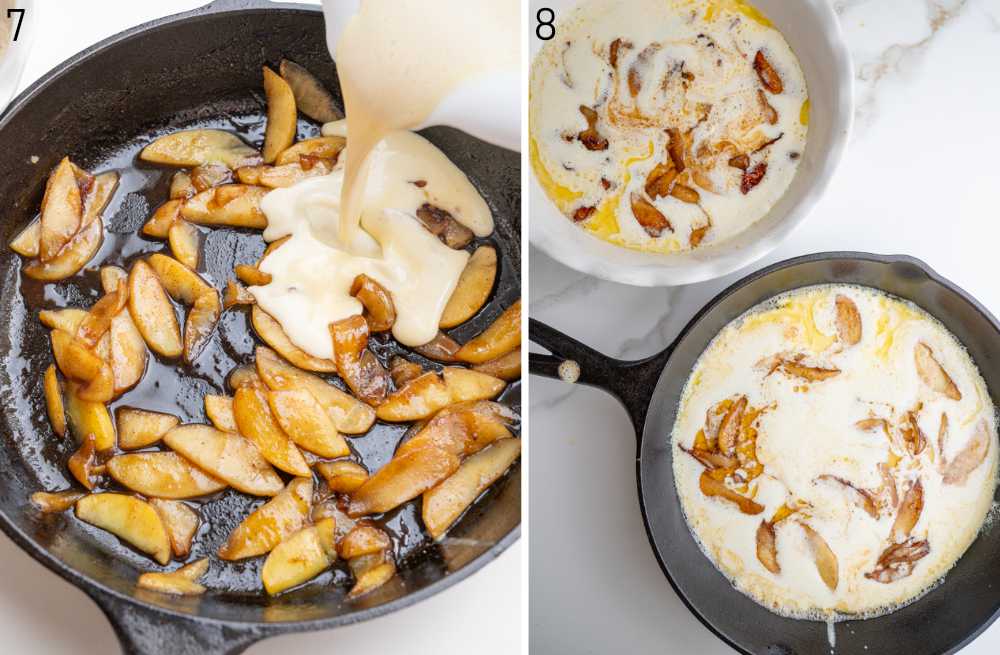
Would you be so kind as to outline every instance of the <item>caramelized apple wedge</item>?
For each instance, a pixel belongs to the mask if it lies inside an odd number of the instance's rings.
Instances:
[[[318,377],[294,367],[285,362],[272,350],[259,346],[256,351],[256,365],[259,376],[270,390],[305,389],[311,393],[328,414],[339,432],[343,434],[363,434],[370,429],[376,418],[375,410],[347,393]]]
[[[434,539],[440,539],[460,515],[488,488],[503,475],[520,455],[521,443],[519,439],[508,438],[500,440],[464,460],[455,472],[436,486],[423,494],[422,509],[422,521]]]
[[[475,238],[475,234],[467,227],[458,221],[451,213],[440,207],[425,202],[416,210],[416,217],[430,233],[437,237],[441,242],[453,249],[463,249]]]
[[[194,186],[191,176],[187,171],[178,171],[172,176],[169,193],[170,200],[184,200],[196,194],[197,190]]]
[[[232,169],[247,165],[251,165],[260,161],[260,154],[235,135],[221,130],[209,129],[197,129],[177,132],[160,137],[145,147],[139,156],[141,160],[153,163],[181,167],[192,167],[213,163],[221,163]]]
[[[48,179],[42,204],[40,237],[39,258],[42,262],[48,262],[54,258],[80,229],[83,217],[83,202],[73,165],[68,157],[64,157]]]
[[[787,375],[801,379],[808,382],[817,382],[826,380],[834,377],[840,374],[840,370],[835,368],[825,368],[813,366],[808,366],[798,361],[790,360],[783,360],[780,365],[781,370]]]
[[[818,572],[825,585],[832,591],[836,590],[839,582],[839,564],[836,556],[824,538],[812,528],[804,523],[800,523],[804,532]]]
[[[160,281],[152,268],[145,261],[139,260],[133,264],[129,277],[129,310],[133,321],[149,347],[155,352],[167,358],[178,358],[183,352],[179,325],[173,307]]]
[[[520,346],[521,342],[521,302],[519,298],[499,316],[484,332],[465,344],[457,354],[458,359],[473,364],[483,363],[501,356]]]
[[[353,280],[350,293],[357,298],[365,308],[364,317],[371,332],[389,331],[394,325],[396,318],[396,311],[391,297],[387,290],[376,281],[366,275],[360,274]]]
[[[776,575],[780,574],[781,570],[777,557],[776,540],[776,535],[774,525],[770,522],[766,521],[762,521],[757,530],[756,535],[756,553],[758,561],[770,572]]]
[[[109,362],[113,375],[114,395],[119,395],[136,385],[145,373],[148,357],[146,343],[134,322],[127,307],[112,318],[109,334],[110,338]]]
[[[494,287],[497,272],[498,262],[496,251],[492,246],[485,245],[477,248],[468,261],[442,314],[439,324],[439,328],[446,329],[460,325],[474,316],[486,303]]]
[[[54,330],[61,330],[73,336],[88,313],[84,310],[76,308],[63,308],[65,309],[47,310],[40,310],[38,316],[39,320],[44,326]]]
[[[329,160],[314,158],[303,155],[300,160],[282,165],[274,166],[244,167],[237,171],[240,183],[258,185],[270,189],[290,187],[305,179],[327,175],[334,169]]]
[[[36,218],[26,227],[10,242],[9,247],[18,254],[26,258],[33,258],[38,257],[40,247],[41,225],[40,219]]]
[[[389,374],[371,351],[367,349],[369,334],[368,322],[359,314],[331,324],[329,328],[333,344],[338,373],[360,400],[376,407],[384,401],[389,391]]]
[[[268,67],[264,66],[263,71],[263,84],[267,100],[267,123],[263,153],[263,162],[269,164],[274,162],[279,154],[289,148],[295,140],[297,129],[297,111],[295,97],[291,87],[286,81]]]
[[[167,238],[172,255],[181,263],[191,269],[197,268],[200,256],[199,243],[199,232],[191,223],[181,220],[173,223],[168,229]]]
[[[221,303],[217,292],[213,289],[197,298],[191,307],[185,322],[183,354],[184,362],[193,363],[199,356],[214,332],[222,311]]]
[[[673,232],[673,228],[671,223],[668,218],[647,199],[641,193],[633,192],[630,197],[630,203],[633,215],[638,223],[651,237],[656,238],[662,235],[663,231]]]
[[[66,413],[62,392],[55,365],[49,365],[43,376],[43,386],[46,403],[47,414],[51,425],[55,433],[61,437],[65,436],[67,428]]]
[[[240,184],[230,184],[206,190],[185,201],[181,207],[180,212],[183,219],[200,225],[240,227],[254,229],[264,229],[267,225],[267,219],[260,207],[260,202],[269,190],[263,187]]]
[[[123,486],[144,496],[178,500],[200,497],[220,491],[227,486],[225,482],[208,474],[173,452],[141,452],[114,456],[107,462],[107,469],[111,476]]]
[[[479,372],[507,381],[514,381],[521,378],[521,350],[520,347],[495,359],[471,366],[473,370]]]
[[[179,424],[179,419],[175,416],[169,414],[128,407],[119,407],[115,415],[118,434],[118,444],[120,448],[127,450],[143,448],[150,446],[160,441],[167,432]]]
[[[480,372],[454,367],[448,367],[443,370],[443,380],[434,372],[428,372],[412,380],[391,395],[379,407],[376,412],[377,416],[383,420],[393,422],[412,421],[426,419],[447,405],[458,402],[493,399],[507,386],[503,381]]]
[[[280,64],[280,74],[292,90],[299,111],[311,119],[320,123],[327,123],[343,119],[343,112],[339,110],[332,96],[322,83],[311,73],[303,67],[287,59],[283,59]]]
[[[346,441],[338,433],[329,415],[307,389],[274,390],[268,393],[268,401],[272,412],[282,430],[301,448],[325,458],[335,458],[350,455],[350,449]]]
[[[763,506],[748,498],[739,494],[726,486],[724,482],[713,478],[707,470],[702,472],[699,481],[699,485],[702,492],[706,497],[718,497],[736,504],[740,511],[745,514],[752,515],[760,514],[764,510]]]
[[[97,252],[103,239],[103,227],[100,219],[95,221],[80,229],[60,251],[48,261],[34,260],[27,263],[23,269],[24,274],[32,279],[49,282],[63,280],[73,276],[85,266]]]
[[[301,140],[280,153],[275,161],[275,166],[297,163],[304,157],[328,161],[331,165],[336,163],[346,144],[346,139],[338,136],[325,136]]]
[[[95,438],[93,434],[87,434],[78,450],[71,455],[67,462],[67,466],[74,478],[89,491],[93,489],[99,477],[104,474],[106,466],[100,464],[95,443]]]
[[[362,486],[369,478],[368,471],[361,465],[355,462],[346,460],[328,462],[321,462],[315,466],[315,470],[323,477],[332,492],[341,493],[352,493]]]
[[[961,400],[962,394],[954,382],[934,356],[932,349],[925,342],[919,342],[915,347],[914,354],[917,372],[924,384],[932,390],[954,400]]]
[[[160,516],[169,537],[173,554],[177,559],[183,559],[188,556],[196,533],[200,524],[200,518],[197,512],[185,503],[175,500],[167,500],[153,497],[149,502]]]
[[[74,490],[65,490],[57,492],[36,492],[32,494],[30,499],[33,506],[43,513],[60,513],[74,506],[77,501],[87,495],[86,493]]]
[[[439,448],[429,447],[394,458],[352,494],[347,513],[352,517],[386,512],[420,495],[438,484],[457,470],[459,463],[458,457]]]
[[[894,522],[890,531],[890,536],[894,542],[900,543],[906,540],[919,520],[924,505],[922,484],[919,478],[910,485],[905,493]]]
[[[233,402],[233,409],[239,433],[256,445],[263,457],[277,468],[293,475],[307,477],[311,475],[309,467],[301,453],[275,420],[268,403],[266,393],[262,390],[249,387],[243,387],[235,391]]]
[[[389,369],[390,376],[395,387],[399,388],[408,382],[420,376],[424,372],[422,366],[403,357],[397,355],[390,358]]]
[[[884,584],[888,584],[909,576],[913,571],[918,561],[930,553],[929,543],[926,539],[920,540],[911,537],[902,543],[892,544],[883,551],[878,560],[876,566],[871,572],[865,573],[865,577]]]
[[[504,381],[481,372],[458,367],[445,367],[442,371],[443,380],[450,397],[451,403],[492,399],[498,396],[507,385]]]
[[[945,463],[942,449],[941,454],[943,483],[947,485],[961,485],[965,483],[971,473],[984,462],[990,446],[990,431],[989,426],[985,420],[981,420],[977,425],[973,434],[959,453],[949,462]]]
[[[239,283],[233,280],[228,280],[223,298],[223,309],[228,310],[235,306],[244,305],[248,306],[256,303],[254,296],[243,286]]]
[[[337,373],[337,364],[332,360],[313,357],[293,344],[278,322],[272,317],[254,304],[251,310],[251,322],[258,336],[269,346],[296,367],[308,371],[327,373]]]
[[[326,518],[309,527],[302,529],[275,547],[270,553],[265,561],[262,571],[262,580],[268,594],[275,595],[312,579],[330,567],[336,560],[336,523],[334,518]]]
[[[145,235],[152,238],[165,239],[169,237],[170,229],[176,224],[182,221],[181,209],[185,201],[174,199],[168,201],[156,209],[153,214],[144,225],[141,231]]]
[[[51,331],[51,341],[53,354],[56,364],[61,372],[67,377],[82,382],[88,382],[98,376],[105,363],[102,359],[92,352],[91,348],[65,331],[58,329]]]
[[[413,435],[402,443],[396,451],[396,457],[430,446],[439,448],[460,457],[466,457],[476,453],[493,443],[513,436],[507,427],[514,416],[505,406],[491,401],[474,401],[454,404],[444,408],[419,428],[415,428]]]
[[[740,396],[731,406],[727,411],[719,425],[717,437],[718,448],[723,455],[730,456],[734,455],[741,430],[743,415],[747,405],[747,396]]]
[[[186,305],[193,305],[197,299],[207,294],[215,292],[214,288],[197,273],[174,258],[159,253],[155,253],[149,256],[147,263],[151,267],[164,290],[176,301]]]
[[[171,430],[162,438],[165,444],[204,471],[242,492],[259,496],[275,496],[283,487],[282,481],[253,444],[237,434],[220,431],[206,425],[182,425]]]
[[[104,403],[84,400],[79,397],[79,384],[68,379],[64,396],[68,424],[71,432],[81,442],[90,434],[94,434],[96,450],[102,452],[114,448],[116,444],[116,435],[114,425],[109,411]]]
[[[277,495],[254,511],[235,528],[224,545],[220,549],[218,555],[221,559],[233,561],[261,555],[269,552],[290,535],[300,530],[308,521],[310,515],[313,491],[312,477],[294,479]]]
[[[446,363],[453,363],[458,361],[456,356],[461,347],[455,340],[439,330],[432,340],[424,344],[413,348],[414,351],[422,356],[435,361]]]
[[[236,432],[238,431],[233,410],[232,398],[227,396],[213,395],[205,395],[204,400],[205,408],[207,417],[218,430],[229,432]]]
[[[196,596],[204,593],[207,589],[196,581],[208,571],[209,561],[206,557],[171,572],[150,572],[144,573],[137,579],[137,587],[166,594],[182,596]]]
[[[835,301],[836,320],[835,320],[838,337],[846,346],[853,346],[860,342],[862,335],[862,326],[860,313],[854,301],[843,295],[837,295]]]
[[[151,556],[163,566],[170,560],[170,546],[169,537],[158,514],[150,504],[133,496],[117,493],[102,493],[89,495],[76,502],[75,511],[77,518],[110,532],[139,550]]]

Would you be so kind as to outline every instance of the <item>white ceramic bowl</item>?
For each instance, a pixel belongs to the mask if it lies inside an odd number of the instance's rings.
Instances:
[[[845,151],[853,119],[853,69],[837,18],[828,0],[751,0],[780,30],[799,59],[806,78],[810,101],[810,118],[807,145],[797,173],[787,192],[770,212],[744,231],[720,243],[677,254],[646,253],[612,245],[577,227],[557,209],[531,174],[529,197],[531,243],[566,266],[603,279],[639,286],[667,286],[694,283],[726,275],[763,257],[777,246],[808,214],[826,189]],[[577,0],[532,0],[532,19],[540,7],[552,7],[559,18],[578,4]],[[533,20],[531,40],[532,59],[544,44],[535,36]]]
[[[13,7],[26,9],[21,26],[17,41],[7,45],[0,56],[0,115],[15,94],[37,31],[37,16],[38,8],[33,0],[14,0]],[[13,38],[13,29],[16,28],[17,14],[13,18],[12,32],[7,38]]]

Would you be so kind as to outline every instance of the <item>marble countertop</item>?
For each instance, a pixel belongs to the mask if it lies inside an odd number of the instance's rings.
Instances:
[[[402,611],[337,630],[283,636],[259,642],[247,651],[248,655],[333,653],[405,653],[409,655],[455,655],[469,652],[470,644],[481,655],[506,655],[517,652],[521,644],[521,541],[476,574],[434,597]],[[82,652],[110,654],[120,652],[111,626],[95,604],[88,597],[33,560],[5,536],[0,533],[0,629],[5,653],[44,655],[77,655]],[[91,44],[128,28],[162,16],[189,10],[207,4],[208,0],[101,0],[74,2],[47,0],[36,4],[40,12],[36,39],[19,89],[23,89],[62,61]],[[164,645],[162,653],[170,653],[169,646]]]
[[[916,256],[975,296],[995,314],[1000,314],[1000,286],[996,282],[997,245],[1000,241],[995,153],[1000,152],[1000,134],[995,126],[1000,93],[995,70],[1000,57],[1000,0],[838,0],[834,2],[854,60],[857,78],[856,125],[850,148],[828,193],[807,220],[775,253],[750,267],[720,280],[673,289],[635,288],[588,278],[557,263],[536,249],[530,251],[530,315],[610,355],[633,360],[663,350],[697,310],[715,294],[750,271],[792,256],[821,251],[855,250]],[[633,432],[626,414],[614,399],[594,389],[533,377],[530,386],[530,641],[533,652],[593,654],[612,652],[722,654],[732,652],[692,616],[667,584],[649,548],[636,497]],[[963,655],[993,654],[1000,650],[1000,623],[996,623],[963,651]]]

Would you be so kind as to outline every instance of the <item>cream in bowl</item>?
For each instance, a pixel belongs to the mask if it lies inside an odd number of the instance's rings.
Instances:
[[[966,350],[942,324],[914,305],[870,288],[840,285],[801,288],[760,304],[724,328],[699,359],[685,387],[671,438],[677,491],[690,529],[707,557],[741,591],[776,613],[799,618],[865,618],[888,613],[918,598],[944,576],[976,538],[990,510],[997,477],[997,441],[994,408],[983,379]]]
[[[796,174],[806,146],[809,111],[808,89],[798,59],[778,29],[758,10],[742,0],[640,0],[623,4],[604,0],[590,0],[562,19],[555,37],[538,53],[532,68],[530,112],[530,155],[537,182],[560,211],[584,230],[612,244],[649,252],[675,253],[722,242],[742,232],[767,214],[784,195]]]

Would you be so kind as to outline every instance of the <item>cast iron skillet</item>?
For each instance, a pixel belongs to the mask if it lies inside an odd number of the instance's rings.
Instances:
[[[330,628],[375,617],[425,599],[478,570],[519,538],[520,472],[517,466],[463,517],[444,544],[427,544],[421,533],[415,502],[385,516],[400,558],[398,579],[354,603],[343,598],[351,580],[341,567],[315,583],[270,600],[259,589],[260,558],[232,565],[214,560],[205,580],[215,590],[198,599],[176,599],[134,589],[137,574],[156,566],[109,535],[66,514],[42,516],[30,509],[28,497],[33,491],[69,488],[64,462],[76,443],[56,439],[46,421],[39,378],[52,356],[34,310],[41,306],[90,305],[97,295],[98,280],[93,270],[64,283],[45,286],[21,278],[19,257],[0,247],[0,491],[0,527],[28,553],[90,595],[110,618],[126,653],[218,654],[239,652],[263,637],[288,632]],[[139,149],[160,133],[194,125],[231,128],[260,145],[265,107],[261,89],[261,66],[287,57],[312,70],[338,95],[335,70],[327,52],[322,14],[314,7],[222,0],[205,8],[144,25],[110,38],[63,63],[20,96],[0,120],[0,192],[4,245],[36,213],[48,173],[65,153],[89,170],[123,169],[123,182],[105,216],[105,243],[94,262],[128,264],[142,252],[162,250],[164,245],[135,235],[154,207],[166,200],[171,171],[135,162]],[[498,228],[490,240],[500,253],[501,275],[492,299],[479,316],[451,333],[461,342],[479,332],[520,295],[520,156],[445,128],[425,132],[472,180],[491,206]],[[226,312],[209,349],[181,381],[154,358],[141,385],[125,397],[129,404],[176,413],[187,421],[204,421],[201,397],[224,389],[223,376],[239,363],[250,363],[255,342],[243,312]],[[255,261],[263,250],[259,234],[225,229],[205,232],[203,273],[219,288],[231,274],[234,263]],[[202,507],[204,524],[191,559],[214,553],[230,531],[260,500],[227,491]],[[362,460],[375,469],[389,459],[404,427],[379,424],[365,437],[351,440]],[[501,399],[519,411],[521,385],[514,383]],[[383,359],[394,352],[393,342],[375,340],[373,347]],[[299,137],[316,135],[319,127],[302,120]]]
[[[965,345],[978,366],[994,399],[1000,396],[1000,323],[978,302],[915,258],[850,252],[813,254],[781,262],[752,274],[723,291],[692,319],[668,349],[643,361],[613,360],[537,321],[530,321],[530,340],[550,351],[552,355],[530,354],[530,370],[535,374],[556,378],[558,365],[568,358],[580,364],[580,382],[602,388],[620,400],[628,412],[638,436],[637,476],[640,505],[650,542],[662,570],[681,599],[705,626],[742,654],[809,655],[831,652],[825,624],[784,618],[763,608],[734,588],[699,549],[686,524],[674,487],[670,436],[680,395],[697,358],[724,326],[757,303],[793,288],[824,283],[849,283],[877,288],[918,304],[941,321]],[[981,534],[940,585],[911,605],[881,618],[837,624],[835,652],[839,655],[923,655],[955,652],[978,635],[1000,615],[1000,528],[994,523]]]

